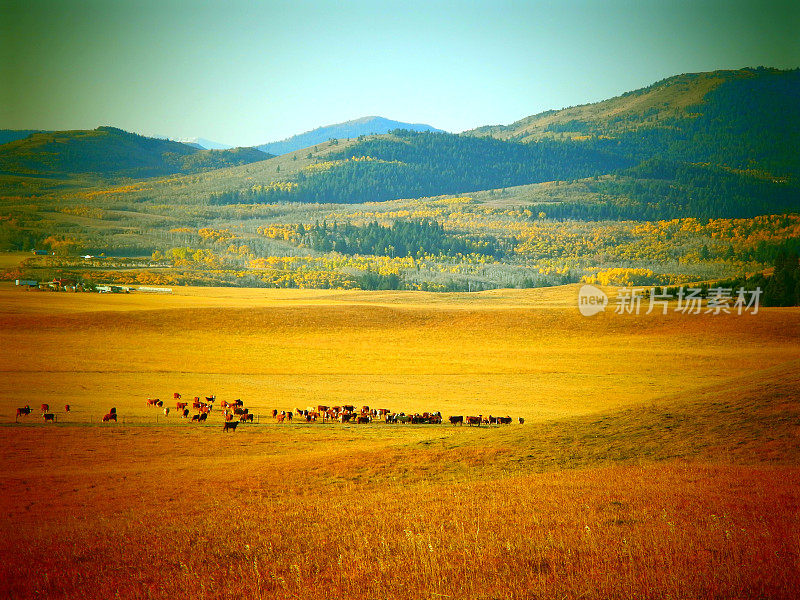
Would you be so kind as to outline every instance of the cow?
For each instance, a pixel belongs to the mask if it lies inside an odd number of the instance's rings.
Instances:
[[[187,402],[177,402],[176,405],[176,409],[179,410],[183,410],[187,408],[188,404]]]
[[[208,414],[206,413],[201,413],[200,412],[198,421],[202,422],[207,420]]]
[[[253,419],[254,415],[249,413],[248,414],[244,414],[240,416],[240,422],[253,422]]]
[[[176,391],[173,395],[173,399],[175,399],[177,400],[181,398],[181,394],[177,392]]]
[[[277,409],[273,409],[272,413],[272,417],[275,418],[276,418],[278,414],[278,410]]]
[[[196,421],[200,422],[199,421],[200,414],[196,414],[192,416],[191,420],[192,422]]]
[[[237,426],[239,422],[237,421],[228,421],[223,424],[223,432],[234,431],[235,431]]]
[[[488,419],[488,423],[491,424],[498,424],[498,417],[494,417],[490,415],[489,415]]]
[[[279,413],[276,418],[278,423],[283,423],[285,418],[285,416],[283,413]]]
[[[357,424],[366,424],[370,423],[370,417],[368,416],[362,415],[357,417]]]
[[[453,426],[458,425],[463,426],[464,419],[463,415],[458,415],[460,416],[451,416],[450,415],[449,420]]]
[[[244,403],[243,402],[241,399],[237,399],[233,402],[233,406],[235,406],[242,407]]]
[[[397,415],[393,413],[387,413],[385,416],[385,422],[388,424],[395,424],[398,422],[397,419]]]
[[[519,419],[518,420],[520,425],[524,424],[525,420],[523,417],[519,417]]]
[[[49,412],[49,404],[45,403],[42,403],[41,406],[41,412],[44,413]]]
[[[482,422],[482,416],[466,416],[466,421],[469,426],[471,426],[475,425],[480,426]]]
[[[233,420],[233,414],[231,413],[226,411],[224,414],[225,420],[227,422],[229,422]]]
[[[167,417],[169,416],[170,409],[169,407],[165,407],[163,410],[164,416]]]
[[[109,414],[116,414],[116,412],[117,412],[115,407],[113,407],[109,410]]]
[[[16,412],[16,416],[18,417],[22,415],[28,415],[31,413],[31,409],[27,404],[26,406],[21,408],[17,408]]]
[[[49,421],[54,422],[55,422],[55,415],[52,413],[44,413],[43,416],[45,422]]]
[[[187,408],[185,408],[183,409],[182,418],[188,418],[189,414],[189,409]]]
[[[355,410],[355,406],[353,405],[343,405],[342,408],[343,410],[348,412],[352,412]]]
[[[70,412],[71,410],[71,406],[68,404],[66,404],[64,408],[65,412]]]
[[[193,402],[192,407],[194,410],[199,410],[201,406],[201,404],[198,399],[197,399]]]
[[[112,421],[117,422],[117,416],[116,412],[111,413],[111,412],[103,416],[102,421],[103,422],[107,422]]]
[[[159,406],[160,400],[156,398],[148,398],[146,402],[148,406]]]
[[[206,396],[205,398],[207,402],[212,403],[215,401],[216,396],[215,395],[210,397]]]
[[[361,411],[363,413],[369,413],[370,411],[370,407],[368,406],[362,406]]]
[[[289,422],[291,422],[293,418],[293,414],[290,410],[286,413],[286,417]]]
[[[503,424],[507,425],[511,424],[512,420],[513,419],[509,416],[505,416],[507,417],[498,417],[497,421],[498,421],[499,424]]]

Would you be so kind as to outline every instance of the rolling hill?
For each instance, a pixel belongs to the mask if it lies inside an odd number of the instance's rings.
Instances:
[[[4,144],[25,138],[32,134],[43,132],[40,130],[22,130],[2,129],[0,132],[0,145]]]
[[[442,131],[426,124],[412,124],[391,120],[377,116],[370,116],[333,125],[326,126],[276,142],[267,143],[256,147],[261,150],[272,154],[279,155],[303,149],[335,139],[346,138],[355,138],[366,135],[385,134],[393,130],[402,129],[413,131],[423,131],[440,132]]]
[[[466,135],[485,136],[525,142],[549,138],[562,138],[583,139],[591,135],[614,137],[633,131],[671,127],[682,121],[692,121],[712,110],[719,116],[719,109],[715,110],[715,105],[729,113],[727,117],[744,116],[746,106],[762,106],[762,111],[748,114],[754,128],[760,125],[760,119],[770,109],[786,108],[791,122],[784,124],[789,128],[795,128],[798,102],[798,81],[800,70],[785,71],[769,68],[745,69],[682,74],[667,78],[644,88],[624,93],[617,97],[595,103],[548,111],[526,117],[508,125],[484,126],[465,132]]]
[[[193,173],[269,159],[271,155],[252,148],[238,148],[230,150],[203,150],[178,142],[145,137],[112,127],[99,127],[93,130],[83,130],[35,133],[0,146],[0,173],[19,175],[48,176],[60,176],[89,173],[109,177],[148,177],[180,173]]]
[[[460,135],[407,131],[361,140],[314,169],[298,172],[291,180],[295,185],[288,194],[285,189],[212,199],[220,203],[293,201],[350,203],[464,193],[544,182],[593,178],[591,196],[559,205],[546,213],[558,218],[603,219],[649,219],[743,217],[800,210],[800,159],[795,148],[800,147],[800,70],[785,71],[763,68],[681,75],[604,102],[537,115],[506,127],[480,129]]]

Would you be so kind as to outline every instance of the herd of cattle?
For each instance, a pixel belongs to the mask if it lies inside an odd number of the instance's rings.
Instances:
[[[354,405],[330,406],[319,405],[305,409],[297,408],[294,412],[274,409],[271,415],[276,422],[281,423],[298,420],[310,423],[319,422],[334,422],[364,424],[375,422],[383,422],[387,424],[440,424],[444,421],[440,411],[409,414],[403,412],[397,413],[385,408],[378,409],[362,406],[358,411]],[[176,392],[172,395],[175,402],[175,412],[180,418],[189,419],[191,414],[189,406],[195,411],[190,420],[198,423],[206,421],[214,409],[216,396],[206,396],[204,402],[197,396],[191,402],[183,401],[180,393]],[[254,414],[244,407],[242,400],[238,399],[232,402],[221,400],[219,410],[223,418],[223,432],[234,431],[239,423],[254,423]],[[508,425],[512,423],[512,417],[476,416],[453,415],[447,419],[453,426],[466,424],[470,426],[493,425]],[[149,407],[160,409],[167,418],[171,413],[171,407],[165,407],[163,401],[157,398],[148,398],[145,403]],[[43,403],[40,408],[45,422],[55,422],[55,414],[50,411],[49,404]],[[102,418],[102,422],[117,422],[116,408],[111,408]],[[32,410],[28,405],[17,409],[16,418],[29,415]],[[71,409],[70,405],[65,405],[64,410],[68,413]],[[524,424],[524,418],[519,417],[518,424]]]

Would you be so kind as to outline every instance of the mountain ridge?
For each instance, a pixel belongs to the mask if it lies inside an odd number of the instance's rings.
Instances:
[[[32,133],[26,137],[0,145],[0,172],[8,174],[42,176],[89,173],[113,177],[149,177],[181,173],[191,173],[269,159],[272,155],[250,148],[237,148],[229,150],[202,150],[180,142],[143,136],[110,126],[102,126],[92,130],[75,130]]]
[[[364,135],[384,134],[396,129],[405,129],[414,131],[444,132],[427,124],[414,124],[397,121],[378,116],[367,116],[345,122],[318,127],[314,129],[279,141],[271,142],[255,146],[255,148],[272,154],[279,155],[308,148],[318,144],[327,142],[332,139],[349,138],[354,138]]]
[[[673,119],[691,117],[694,113],[688,109],[702,104],[707,95],[723,85],[734,81],[765,76],[779,76],[797,73],[798,69],[784,70],[766,67],[749,68],[678,74],[658,81],[645,87],[623,93],[617,96],[596,102],[578,105],[555,110],[549,110],[527,116],[507,125],[487,125],[463,132],[462,135],[485,136],[524,142],[550,137],[575,139],[591,135],[615,135],[638,128],[656,127]]]

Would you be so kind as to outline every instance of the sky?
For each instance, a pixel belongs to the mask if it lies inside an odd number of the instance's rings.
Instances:
[[[617,1],[436,1],[262,1],[90,0],[84,1],[0,0],[0,129],[91,129],[104,124],[143,134],[182,138],[201,137],[232,145],[253,145],[274,141],[321,126],[372,115],[459,132],[483,125],[506,124],[542,111],[603,100],[680,73],[762,66],[800,68],[800,2],[795,1]]]

